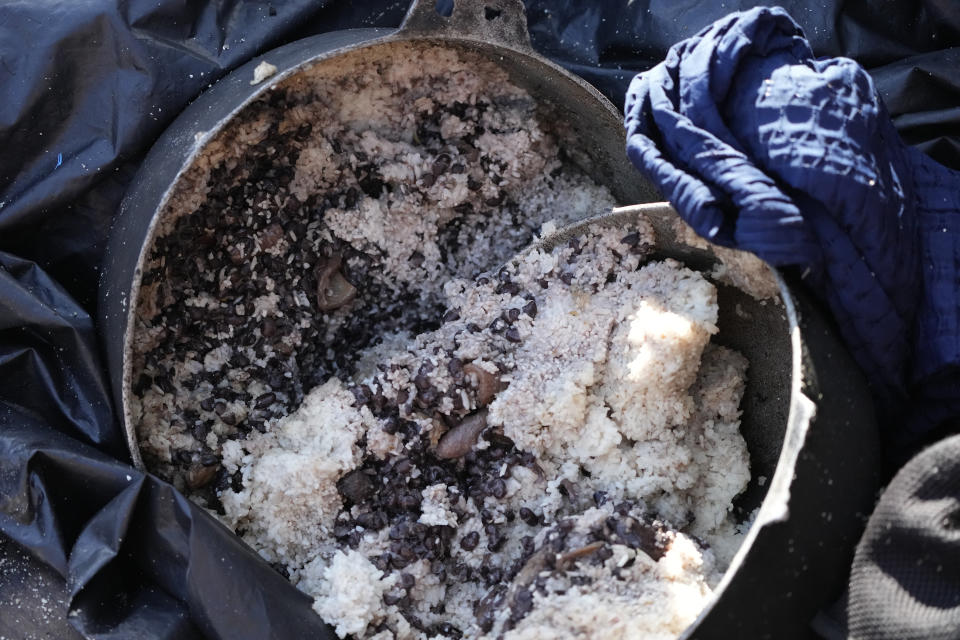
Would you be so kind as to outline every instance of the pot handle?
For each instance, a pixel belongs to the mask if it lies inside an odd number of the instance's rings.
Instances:
[[[521,0],[453,0],[453,10],[449,17],[441,15],[436,8],[437,0],[413,0],[398,33],[405,35],[450,37],[479,40],[519,50],[532,50],[526,19],[525,9]]]

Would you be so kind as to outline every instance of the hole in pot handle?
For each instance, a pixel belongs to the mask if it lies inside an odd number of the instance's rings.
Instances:
[[[442,15],[440,11],[449,7],[450,0],[439,2],[435,0],[414,0],[411,5],[397,34],[403,35],[439,36],[480,40],[505,47],[527,51],[532,49],[527,28],[525,9],[521,0],[452,0],[453,8],[449,17]]]

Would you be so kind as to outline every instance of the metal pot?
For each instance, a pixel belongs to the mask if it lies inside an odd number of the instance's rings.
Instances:
[[[744,543],[716,592],[716,598],[684,634],[683,638],[776,637],[807,637],[810,617],[842,589],[855,544],[872,505],[877,484],[878,450],[871,404],[860,374],[838,341],[834,330],[799,288],[790,288],[780,279],[780,303],[762,304],[735,289],[721,286],[721,341],[741,351],[750,361],[750,378],[743,404],[742,430],[750,449],[753,480],[737,506],[746,514],[759,510]],[[427,43],[477,53],[501,66],[513,81],[570,128],[566,143],[574,161],[625,204],[660,200],[654,188],[637,174],[625,157],[621,113],[588,84],[532,52],[521,0],[491,0],[485,3],[458,2],[451,17],[438,15],[431,0],[414,1],[401,28],[395,31],[369,29],[334,32],[301,40],[268,52],[226,76],[197,99],[175,121],[150,151],[119,210],[107,249],[100,288],[98,314],[115,400],[121,411],[134,465],[143,466],[130,413],[132,335],[143,264],[155,239],[160,216],[178,181],[210,142],[254,99],[301,71],[346,53],[390,47],[398,43]],[[650,215],[661,237],[660,254],[681,259],[693,268],[707,269],[716,261],[710,249],[697,249],[678,243],[672,231],[676,213],[663,203],[620,211],[602,222],[611,223],[633,215]],[[276,67],[276,74],[252,86],[255,67],[264,60]]]

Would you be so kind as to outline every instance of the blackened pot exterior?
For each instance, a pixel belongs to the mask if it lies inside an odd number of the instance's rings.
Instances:
[[[808,621],[842,590],[855,544],[872,507],[878,481],[879,455],[870,400],[860,374],[815,304],[800,291],[781,282],[782,306],[771,305],[771,327],[766,338],[760,333],[748,340],[760,340],[766,352],[785,361],[779,376],[756,381],[769,387],[744,408],[744,433],[750,449],[755,479],[762,474],[771,479],[762,489],[754,479],[749,498],[741,505],[747,512],[759,507],[755,522],[717,591],[715,599],[682,638],[808,638]],[[593,178],[610,189],[620,202],[650,202],[660,199],[653,188],[634,171],[626,159],[620,113],[594,89],[531,51],[519,0],[497,0],[483,4],[461,2],[450,19],[436,15],[431,1],[415,2],[399,31],[357,30],[329,33],[295,42],[258,57],[215,84],[185,110],[151,149],[117,214],[103,265],[98,317],[117,407],[124,420],[134,464],[143,467],[129,413],[131,335],[143,260],[152,243],[158,217],[180,176],[203,149],[245,106],[284,79],[313,64],[345,52],[400,41],[427,42],[479,52],[506,69],[512,80],[568,123],[580,153],[576,160]],[[711,254],[675,248],[669,255],[707,265]],[[277,68],[275,74],[253,85],[254,69],[264,60]],[[675,214],[667,207],[654,205],[645,212],[665,222]],[[495,9],[495,18],[487,20],[486,6]],[[766,394],[780,402],[756,399]]]

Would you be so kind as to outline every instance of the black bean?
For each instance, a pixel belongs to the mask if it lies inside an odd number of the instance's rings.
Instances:
[[[358,385],[350,389],[355,399],[355,406],[359,407],[369,402],[371,395],[369,388],[364,385]]]
[[[629,247],[633,247],[637,245],[640,239],[638,232],[633,232],[621,238],[621,242],[629,246]]]
[[[485,199],[484,204],[491,207],[495,207],[501,205],[505,198],[505,194],[503,191],[499,191],[496,196]]]
[[[405,509],[410,510],[418,509],[421,504],[421,499],[419,495],[412,493],[405,493],[401,498],[400,502],[402,507]]]
[[[506,484],[503,479],[497,478],[491,484],[491,493],[495,498],[500,499],[504,498],[506,496],[507,490]]]
[[[617,522],[616,530],[617,536],[629,547],[642,550],[653,559],[658,561],[664,554],[664,549],[659,542],[656,528],[646,523],[642,523],[631,517],[627,517]]]
[[[203,410],[208,412],[213,410],[215,401],[213,397],[208,396],[200,402],[200,406]]]
[[[445,472],[439,467],[428,467],[424,473],[424,477],[428,483],[435,484],[441,480],[445,476]]]
[[[268,407],[273,404],[276,400],[276,395],[272,392],[267,392],[259,396],[258,396],[255,402],[255,409],[264,409]]]
[[[514,343],[518,343],[522,341],[521,335],[519,331],[516,327],[510,326],[504,333],[504,337],[509,341]]]
[[[537,305],[535,300],[531,300],[522,308],[523,312],[531,318],[535,318],[537,314]]]
[[[442,153],[437,156],[432,165],[431,170],[434,177],[438,177],[447,171],[450,167],[452,160],[450,154]]]
[[[275,320],[272,318],[268,317],[263,320],[260,329],[261,333],[264,337],[269,338],[275,335],[277,328]]]
[[[462,379],[463,373],[463,362],[457,358],[452,358],[448,363],[447,367],[449,374],[453,377],[455,381]]]
[[[460,543],[461,548],[467,551],[472,551],[478,546],[480,537],[479,532],[473,531],[468,533],[461,538]]]
[[[516,592],[513,601],[513,605],[511,613],[511,619],[515,620],[519,620],[532,610],[533,604],[533,593],[528,589],[521,589]]]
[[[487,548],[492,552],[496,552],[500,550],[507,538],[498,530],[493,534],[488,534],[488,539]]]
[[[501,285],[498,289],[498,293],[502,293],[514,296],[520,293],[521,287],[517,284],[513,282],[509,282]]]
[[[460,640],[464,633],[457,627],[447,622],[443,622],[435,626],[431,635],[439,635],[444,636],[453,640]]]
[[[488,585],[501,583],[503,579],[503,571],[499,567],[483,565],[480,570],[481,576]]]
[[[358,180],[359,185],[365,194],[372,198],[379,198],[385,188],[385,184],[379,172],[375,169],[371,168],[368,173]]]
[[[535,544],[533,536],[523,536],[520,541],[523,555],[528,556],[532,555],[535,550]]]
[[[594,555],[595,562],[602,563],[608,559],[613,556],[613,550],[607,546],[606,546],[598,550]]]
[[[174,386],[166,375],[161,374],[155,378],[155,382],[161,389],[164,393],[168,394],[172,394],[174,391]]]
[[[537,526],[540,521],[539,517],[530,509],[526,507],[521,507],[519,511],[519,517],[526,523],[530,526]]]
[[[517,308],[510,308],[505,312],[507,321],[511,323],[515,322],[521,314],[521,310]]]
[[[211,423],[207,421],[195,423],[191,430],[192,435],[199,441],[205,441],[210,431]]]
[[[506,595],[507,586],[500,584],[492,586],[486,595],[478,601],[474,607],[474,613],[478,625],[484,633],[492,628],[498,608],[502,603]]]
[[[553,551],[556,553],[560,553],[563,549],[565,545],[565,535],[560,533],[556,533],[548,539],[548,543]]]
[[[383,431],[391,435],[397,433],[399,427],[399,423],[397,417],[389,416],[381,421],[381,427]]]
[[[435,388],[431,386],[418,393],[416,400],[417,404],[420,408],[424,409],[432,405],[437,400],[439,393]]]
[[[609,533],[615,532],[618,520],[615,516],[610,516],[605,519],[605,526]]]
[[[242,472],[238,470],[230,478],[230,484],[231,490],[237,493],[241,492],[243,489]]]
[[[356,519],[357,524],[366,529],[377,529],[377,525],[379,524],[379,520],[375,513],[369,512],[363,512],[356,516],[355,521]]]

